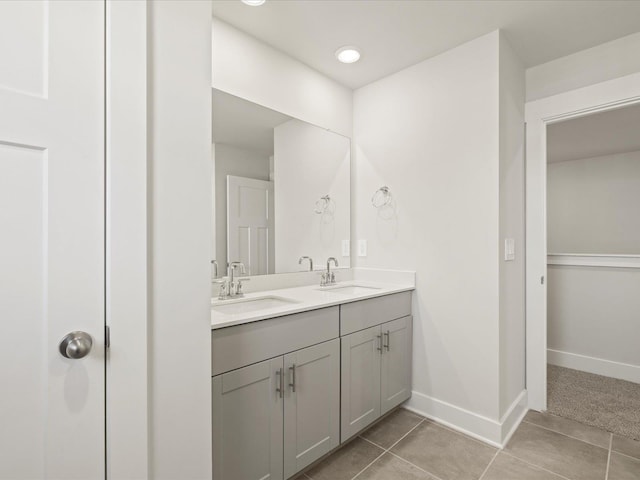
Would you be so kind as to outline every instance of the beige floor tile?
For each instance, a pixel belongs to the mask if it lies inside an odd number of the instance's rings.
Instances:
[[[640,480],[640,460],[629,457],[612,452],[608,478],[610,480]]]
[[[528,423],[524,422],[519,427],[506,447],[505,451],[516,457],[574,480],[602,480],[605,476],[608,454],[607,450]]]
[[[638,441],[616,435],[614,435],[613,438],[612,450],[616,451],[635,458],[640,459],[640,441]]]
[[[405,409],[400,408],[370,428],[360,436],[386,449],[391,447],[395,443],[423,420],[423,417],[417,415]]]
[[[500,452],[496,458],[482,478],[482,480],[564,480],[559,476],[554,474],[532,466],[507,454]]]
[[[358,476],[356,480],[436,480],[435,478],[412,465],[388,453],[387,453],[366,469],[363,473]]]
[[[307,472],[305,474],[313,480],[349,480],[357,474],[380,455],[384,452],[384,450],[360,438],[357,438],[337,451]]]
[[[424,422],[397,444],[391,451],[404,459],[417,466],[444,480],[477,480],[485,469],[495,454],[496,449],[471,439],[463,435],[441,427],[431,422]]]
[[[610,437],[609,433],[600,429],[582,424],[573,420],[549,414],[545,414],[535,411],[529,411],[525,417],[524,421],[538,425],[592,444],[600,446],[607,449],[609,448]]]

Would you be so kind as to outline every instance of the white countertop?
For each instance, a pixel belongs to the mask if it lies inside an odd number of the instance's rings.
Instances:
[[[401,292],[414,290],[414,284],[394,284],[359,280],[342,282],[326,287],[321,287],[317,285],[310,285],[298,287],[248,293],[238,299],[234,298],[225,300],[212,299],[211,322],[212,330],[296,313],[338,305]],[[214,311],[213,307],[220,305],[228,305],[254,299],[261,299],[266,297],[284,298],[295,302],[280,305],[249,312],[226,314]],[[354,293],[339,293],[331,292],[331,289],[345,286],[358,286],[371,288],[371,290]]]

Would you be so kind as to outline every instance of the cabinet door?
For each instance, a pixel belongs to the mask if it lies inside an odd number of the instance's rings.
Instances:
[[[345,441],[374,421],[380,416],[380,371],[381,345],[380,326],[377,326],[347,335],[341,338],[341,433],[341,442]]]
[[[213,400],[213,480],[283,480],[282,460],[283,450],[283,399],[280,395],[281,378],[284,374],[282,357],[279,357],[213,377],[212,388]]]
[[[385,413],[411,397],[411,373],[412,351],[412,317],[408,316],[381,325],[383,344],[383,353],[381,359],[381,414]]]
[[[288,478],[339,445],[340,415],[340,356],[339,338],[288,354],[284,358],[284,366],[287,379],[284,412],[284,478]]]

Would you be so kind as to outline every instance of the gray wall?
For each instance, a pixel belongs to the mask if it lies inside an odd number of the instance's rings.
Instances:
[[[640,151],[628,153],[548,164],[547,176],[548,252],[555,253],[640,254]]]

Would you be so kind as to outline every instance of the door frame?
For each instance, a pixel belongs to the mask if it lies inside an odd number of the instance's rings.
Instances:
[[[147,108],[148,2],[123,2],[115,0],[106,0],[105,87],[106,209],[105,213],[106,249],[106,323],[110,330],[110,348],[106,350],[106,478],[150,479],[149,439],[148,358],[148,223]]]
[[[546,126],[557,122],[640,103],[640,72],[615,79],[526,103],[525,107],[526,131],[526,310],[526,384],[529,408],[540,411],[547,410],[547,380],[546,376],[547,356],[547,289],[546,285],[547,269],[546,202]]]

